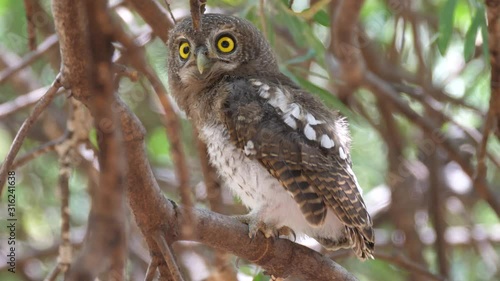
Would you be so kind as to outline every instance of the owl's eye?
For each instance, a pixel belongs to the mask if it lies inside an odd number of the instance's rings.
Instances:
[[[219,37],[217,41],[217,49],[223,53],[229,53],[233,51],[235,47],[235,42],[233,38],[228,35],[223,35]]]
[[[179,54],[182,59],[187,59],[189,57],[190,51],[190,46],[188,42],[184,42],[180,44],[179,49]]]

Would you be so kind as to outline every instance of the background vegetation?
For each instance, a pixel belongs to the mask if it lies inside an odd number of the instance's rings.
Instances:
[[[331,41],[337,35],[342,40],[342,26],[334,25],[336,13],[350,13],[338,9],[340,0],[295,0],[290,10],[288,1],[272,1],[213,0],[207,2],[207,11],[235,15],[248,19],[261,29],[274,47],[279,58],[281,70],[304,88],[317,95],[330,107],[338,110],[349,119],[353,139],[352,160],[376,227],[376,259],[361,264],[348,250],[326,254],[361,280],[500,280],[500,223],[499,219],[500,155],[500,109],[494,103],[497,84],[491,82],[491,55],[495,59],[497,42],[491,35],[500,36],[491,25],[500,23],[490,19],[490,27],[486,23],[495,8],[477,0],[365,0],[350,30],[357,40],[357,46]],[[5,230],[7,203],[4,189],[0,206],[0,215],[2,219],[0,269],[0,280],[43,280],[57,264],[58,248],[61,243],[61,193],[57,187],[63,161],[55,151],[57,140],[65,135],[67,118],[71,115],[70,91],[57,95],[28,134],[15,163],[17,210],[17,274],[10,274],[5,261],[8,234]],[[32,106],[43,94],[59,72],[61,63],[53,17],[49,0],[0,1],[0,159],[5,158],[20,127],[32,110]],[[116,79],[116,91],[137,116],[146,129],[145,144],[154,175],[165,195],[175,201],[182,202],[176,159],[166,135],[160,103],[144,73],[137,73],[118,43],[115,55],[126,57],[116,62],[128,67],[116,71],[122,79]],[[185,280],[269,280],[259,266],[195,242],[177,242],[172,246]],[[211,209],[224,214],[242,214],[246,211],[227,189],[221,189],[216,181],[204,182],[211,171],[205,171],[204,151],[188,121],[181,117],[180,138],[189,177],[189,195],[196,207]],[[91,192],[96,184],[96,129],[91,129],[88,134],[89,141],[78,147],[69,180],[69,197],[71,242],[78,250],[85,235],[91,206]],[[128,1],[110,1],[110,10],[114,18],[139,45],[144,45],[147,62],[167,86],[166,49],[162,39]],[[128,260],[126,268],[130,280],[143,280],[150,260],[146,245],[132,215],[128,213]],[[177,19],[189,15],[189,1],[170,1],[171,14]],[[41,148],[45,152],[24,163],[18,160]],[[297,241],[322,252],[314,240],[303,239]],[[361,78],[349,71],[349,65],[362,70]],[[165,2],[158,2],[166,12]]]

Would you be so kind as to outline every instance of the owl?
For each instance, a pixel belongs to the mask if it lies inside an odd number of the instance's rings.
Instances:
[[[351,167],[350,148],[350,139],[347,122],[335,112],[328,109],[315,96],[299,87],[279,70],[276,58],[268,42],[258,29],[246,20],[236,17],[217,14],[204,14],[202,18],[201,30],[193,30],[191,18],[183,19],[171,30],[168,42],[168,80],[173,97],[198,130],[201,139],[206,143],[210,160],[224,182],[250,210],[248,214],[237,218],[249,225],[249,236],[254,237],[260,230],[267,238],[285,235],[304,234],[315,239],[327,249],[351,248],[360,259],[373,258],[374,236],[371,219],[362,197],[362,191]]]

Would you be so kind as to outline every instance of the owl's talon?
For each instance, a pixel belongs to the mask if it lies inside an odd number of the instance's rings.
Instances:
[[[260,220],[254,215],[250,214],[246,215],[233,216],[241,222],[248,225],[249,229],[249,236],[252,240],[260,230],[266,238],[273,238],[283,236],[290,236],[291,233],[295,238],[295,232],[287,226],[280,227],[282,228],[277,228],[273,225],[267,224]]]
[[[279,229],[278,228],[278,233],[277,237],[286,236],[287,238],[291,238],[292,235],[293,237],[293,242],[297,241],[296,240],[296,233],[290,228],[286,226],[284,226]]]
[[[279,277],[277,277],[271,274],[268,273],[270,272],[264,271],[263,274],[266,275],[270,275],[271,278],[270,281],[283,281],[286,279]]]
[[[237,257],[235,261],[235,265],[236,269],[240,269],[239,268],[240,257]]]

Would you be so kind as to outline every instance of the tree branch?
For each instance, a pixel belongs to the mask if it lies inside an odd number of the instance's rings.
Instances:
[[[145,0],[128,0],[146,23],[151,26],[155,34],[160,37],[162,41],[166,43],[168,40],[168,34],[169,30],[173,27],[173,23],[168,19],[167,12],[164,7],[158,4],[157,1]]]
[[[195,30],[200,30],[201,28],[202,23],[201,16],[204,12],[205,10],[205,6],[206,0],[190,0],[190,8],[192,20],[193,28]]]
[[[364,79],[364,86],[370,90],[376,95],[381,97],[384,100],[391,103],[395,109],[399,111],[421,128],[423,132],[433,139],[435,143],[443,147],[448,153],[450,158],[462,167],[463,171],[471,178],[474,178],[474,169],[468,161],[462,157],[457,149],[451,144],[449,140],[445,139],[439,137],[439,129],[434,126],[429,120],[423,118],[401,100],[399,99],[397,94],[392,87],[391,87],[374,74],[370,72],[366,72]],[[496,213],[500,216],[500,204],[499,200],[487,185],[486,181],[482,180],[477,182],[474,186],[479,195],[485,200]]]
[[[357,279],[346,270],[334,262],[330,259],[311,249],[286,239],[278,239],[266,238],[260,233],[253,239],[248,237],[248,227],[237,220],[233,218],[202,209],[194,209],[193,212],[195,232],[199,234],[194,240],[215,248],[221,250],[227,251],[258,265],[262,266],[269,274],[281,277],[287,277],[291,276],[305,280],[314,280],[318,281],[327,280],[341,280],[352,281]],[[172,221],[175,226],[180,227],[183,223],[183,216],[187,209],[181,206],[171,205],[174,212],[168,219]]]
[[[335,75],[335,77],[351,86],[356,86],[362,80],[364,65],[361,59],[360,50],[357,33],[359,32],[357,27],[359,14],[364,1],[349,1],[344,0],[340,1],[333,1],[330,3],[331,19],[331,40],[329,48],[330,54],[327,58],[332,62],[328,66],[336,66],[330,69]]]
[[[17,133],[15,137],[7,155],[1,166],[0,171],[0,194],[1,194],[6,180],[7,174],[16,156],[20,149],[29,130],[38,118],[40,115],[51,102],[56,95],[61,85],[60,82],[60,77],[59,74],[45,94],[37,103],[34,108],[32,112],[28,117],[23,123]]]
[[[126,246],[124,186],[124,156],[122,142],[121,125],[114,107],[113,67],[111,61],[113,50],[111,43],[112,36],[109,32],[109,27],[104,20],[107,14],[107,1],[101,0],[74,3],[69,0],[53,0],[52,5],[57,32],[60,38],[61,52],[63,63],[61,80],[64,86],[71,89],[74,97],[85,104],[89,109],[94,118],[94,124],[98,134],[100,175],[99,180],[99,187],[91,191],[92,199],[92,209],[89,217],[88,232],[89,237],[67,274],[67,280],[92,280],[101,273],[112,274],[113,280],[123,280],[124,276]]]
[[[13,75],[24,68],[32,63],[39,58],[45,53],[53,48],[57,46],[58,38],[55,34],[49,37],[39,45],[37,49],[23,57],[22,61],[17,65],[13,67],[0,71],[0,85]]]
[[[495,0],[489,0],[485,1],[487,8],[488,35],[490,55],[491,73],[491,92],[489,114],[493,120],[489,122],[496,122],[496,127],[493,131],[499,139],[500,137],[500,8],[499,1]],[[488,138],[485,134],[484,138]]]

